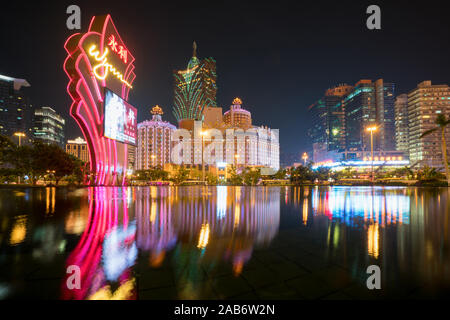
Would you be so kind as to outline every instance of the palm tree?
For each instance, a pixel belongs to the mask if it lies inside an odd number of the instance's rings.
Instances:
[[[448,124],[450,124],[450,118],[446,119],[445,115],[441,114],[439,114],[436,119],[435,121],[436,127],[432,129],[426,131],[419,137],[421,138],[426,136],[436,131],[440,130],[441,132],[441,139],[442,149],[443,159],[446,175],[448,185],[450,185],[450,173],[448,165],[447,148],[445,136],[445,129]]]

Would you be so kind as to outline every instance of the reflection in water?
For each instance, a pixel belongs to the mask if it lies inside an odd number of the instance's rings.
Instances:
[[[67,267],[72,265],[79,266],[81,275],[80,288],[69,289],[67,283],[71,274],[67,275],[62,284],[63,291],[62,298],[67,299],[93,299],[100,298],[105,299],[109,297],[114,298],[133,299],[136,295],[130,268],[133,264],[137,254],[135,244],[135,226],[129,226],[128,217],[128,190],[124,188],[116,188],[98,187],[89,189],[89,196],[90,202],[87,226],[81,237],[80,241],[67,260]],[[119,288],[112,294],[109,283],[119,284]]]
[[[348,270],[353,279],[365,278],[367,265],[376,264],[382,268],[383,284],[392,288],[427,285],[432,290],[450,286],[450,211],[449,190],[443,188],[366,187],[218,187],[102,187],[73,190],[58,188],[0,189],[0,270],[0,283],[7,285],[9,293],[30,295],[28,277],[45,277],[38,280],[45,282],[48,277],[63,276],[60,292],[51,294],[67,299],[136,299],[143,288],[172,288],[178,299],[216,298],[217,283],[211,283],[216,276],[247,276],[244,270],[252,258],[258,261],[253,254],[258,247],[268,247],[270,253],[280,254],[302,266],[306,262],[296,256],[303,250],[328,263],[337,263]],[[64,274],[69,265],[79,265],[81,273],[81,288],[69,290],[66,284],[72,274]],[[272,241],[279,232],[277,247],[272,247]],[[433,291],[429,295],[439,295]]]
[[[393,283],[403,277],[409,281],[425,281],[430,288],[450,285],[450,251],[449,218],[450,212],[449,189],[445,188],[365,187],[307,187],[305,188],[293,188],[288,192],[289,198],[288,204],[301,209],[301,220],[319,242],[325,242],[327,247],[327,258],[332,261],[340,261],[360,275],[364,275],[367,265],[373,263],[383,266],[386,281]],[[322,229],[327,229],[326,236],[322,241]],[[311,200],[311,208],[307,207]]]
[[[66,285],[69,275],[63,280],[63,299],[136,299],[135,282],[131,271],[138,254],[137,250],[149,253],[149,266],[155,268],[161,266],[169,250],[174,249],[176,279],[180,293],[180,298],[195,298],[207,293],[202,284],[202,265],[207,268],[212,268],[221,261],[230,261],[236,274],[240,273],[244,265],[250,258],[254,246],[268,244],[278,232],[280,211],[278,190],[265,188],[238,188],[229,193],[226,187],[221,186],[207,191],[200,188],[138,187],[134,189],[98,187],[89,189],[89,217],[84,231],[78,244],[67,260],[67,266],[76,265],[81,268],[81,289],[68,290]],[[118,287],[114,292],[111,287]]]
[[[27,220],[27,216],[25,215],[15,216],[15,221],[10,236],[10,242],[9,240],[10,245],[16,245],[22,243],[25,239],[27,231],[26,224]]]

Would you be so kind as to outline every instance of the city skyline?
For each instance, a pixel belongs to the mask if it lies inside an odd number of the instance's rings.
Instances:
[[[434,6],[421,7],[417,4],[380,4],[382,11],[382,30],[369,31],[365,25],[367,3],[345,6],[327,3],[322,10],[315,6],[285,2],[273,10],[266,3],[254,7],[247,3],[230,3],[226,6],[201,2],[191,7],[168,5],[153,2],[135,4],[136,11],[122,5],[100,2],[95,5],[80,1],[79,5],[82,11],[82,29],[86,29],[89,16],[109,12],[118,19],[118,26],[128,37],[129,45],[136,54],[138,73],[130,103],[139,109],[139,123],[150,106],[158,104],[171,109],[173,98],[172,70],[179,69],[191,54],[193,40],[197,42],[199,57],[213,57],[217,62],[217,100],[219,106],[225,107],[237,95],[259,110],[254,120],[271,126],[289,134],[280,137],[282,153],[299,153],[309,148],[305,129],[309,120],[306,116],[286,117],[288,113],[307,113],[307,107],[316,100],[323,90],[344,82],[353,83],[358,79],[384,79],[396,83],[398,93],[409,92],[419,83],[428,79],[437,84],[449,83],[448,72],[448,43],[441,40],[448,38],[447,20],[438,18],[444,12],[436,11]],[[24,3],[19,5],[8,4],[9,17],[2,19],[2,29],[11,44],[2,53],[3,61],[10,61],[0,69],[0,74],[27,79],[32,86],[28,90],[34,107],[50,105],[68,121],[66,137],[70,139],[80,135],[75,123],[68,115],[69,98],[64,94],[65,76],[61,69],[64,53],[60,46],[72,32],[65,28],[67,2],[61,2],[56,5]],[[28,33],[34,35],[34,40],[19,42]],[[197,20],[192,18],[195,12],[201,12],[203,19]],[[167,121],[176,123],[175,118],[168,112]],[[23,11],[23,18],[10,13]],[[314,35],[307,34],[310,27],[315,29]],[[427,48],[420,47],[421,41],[429,44]],[[132,23],[127,23],[131,16],[136,15]],[[248,37],[258,28],[257,36]],[[234,17],[238,24],[227,22]],[[22,23],[24,28],[13,28]],[[212,22],[215,28],[209,27]]]

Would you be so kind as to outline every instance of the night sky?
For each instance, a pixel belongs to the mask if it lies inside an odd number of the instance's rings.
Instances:
[[[409,92],[422,80],[430,80],[434,83],[450,83],[450,18],[444,1],[334,1],[273,1],[269,2],[221,1],[72,1],[2,1],[0,16],[0,74],[27,79],[31,86],[28,91],[34,107],[46,105],[53,107],[67,119],[66,138],[73,138],[82,134],[69,114],[70,99],[66,91],[68,79],[62,68],[66,54],[63,47],[66,38],[76,31],[66,29],[66,7],[71,4],[80,5],[82,13],[82,31],[86,32],[91,16],[110,13],[124,41],[136,59],[136,78],[128,101],[139,109],[139,121],[150,118],[149,109],[157,103],[165,110],[164,119],[176,123],[172,113],[173,88],[172,70],[185,68],[192,54],[192,41],[197,41],[199,58],[214,57],[217,62],[218,86],[217,101],[226,111],[234,98],[239,95],[252,115],[254,124],[280,129],[281,153],[308,151],[307,128],[309,122],[307,107],[321,97],[326,89],[340,83],[355,84],[360,78],[375,79],[382,78],[397,85],[397,94]],[[371,4],[380,5],[382,13],[382,30],[371,31],[366,28],[366,7]]]

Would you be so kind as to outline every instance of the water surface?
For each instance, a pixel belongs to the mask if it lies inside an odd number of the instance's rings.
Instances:
[[[445,297],[450,293],[450,220],[449,188],[368,187],[105,187],[74,189],[60,188],[0,188],[0,298],[89,299],[351,299]],[[368,290],[366,285],[368,265],[378,265],[381,271],[381,290]],[[80,289],[73,288],[67,283],[73,284],[73,265],[80,270]]]

